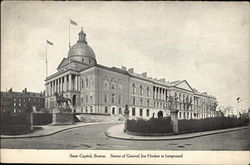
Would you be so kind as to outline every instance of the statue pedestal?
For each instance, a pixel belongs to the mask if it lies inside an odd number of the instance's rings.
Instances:
[[[74,124],[74,114],[70,108],[68,107],[58,107],[54,109],[53,108],[52,116],[53,118],[52,125],[69,125]]]
[[[171,115],[171,123],[173,130],[173,131],[176,135],[178,132],[178,110],[172,110],[170,111]]]

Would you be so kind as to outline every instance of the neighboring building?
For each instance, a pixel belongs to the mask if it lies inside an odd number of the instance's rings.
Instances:
[[[12,91],[12,87],[10,90],[5,92],[1,92],[1,112],[4,113],[8,113],[13,114],[17,113],[26,112],[30,106],[31,108],[32,106],[33,110],[40,111],[40,110],[45,108],[45,99],[44,94],[43,92],[39,93],[32,92],[28,92],[26,88],[21,92],[18,92]]]
[[[179,109],[178,115],[179,119],[204,118],[215,116],[215,110],[216,98],[206,93],[201,93],[190,86],[186,80],[170,82],[166,82],[165,79],[155,79],[148,77],[146,72],[139,74],[135,73],[133,68],[128,69],[125,67],[120,68],[114,67],[109,67],[97,64],[95,53],[87,43],[86,38],[86,34],[81,30],[77,43],[69,48],[68,57],[63,59],[57,68],[58,71],[56,73],[46,77],[45,84],[45,103],[46,108],[53,109],[56,105],[55,92],[63,93],[64,97],[70,98],[72,102],[72,107],[75,112],[105,114],[116,115],[123,114],[126,104],[129,105],[130,116],[135,117],[149,118],[153,116],[157,117],[157,114],[163,113],[163,117],[170,114],[169,105],[169,96],[176,97],[177,98],[176,108]]]

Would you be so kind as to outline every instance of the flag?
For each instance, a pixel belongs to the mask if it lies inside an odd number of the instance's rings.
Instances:
[[[53,46],[53,43],[47,40],[47,43]]]
[[[74,21],[70,19],[70,24],[77,26],[77,23]]]
[[[239,97],[236,99],[238,103],[243,100]]]

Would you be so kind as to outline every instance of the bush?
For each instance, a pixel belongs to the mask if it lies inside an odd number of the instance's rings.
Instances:
[[[217,117],[213,118],[200,119],[188,120],[179,120],[179,130],[180,132],[184,132],[186,133],[191,132],[206,131],[220,129],[230,128],[244,126],[249,124],[249,120],[248,119],[244,119],[228,117]]]
[[[143,133],[168,133],[172,132],[171,121],[171,119],[169,118],[152,118],[148,120],[143,119],[133,120],[128,120],[127,123],[127,130],[132,132]]]
[[[52,123],[52,114],[50,113],[33,113],[33,124],[36,125],[47,125]]]
[[[14,134],[12,135],[19,134],[23,134],[27,133],[31,131],[30,128],[31,123],[27,116],[30,114],[24,113],[19,113],[13,114],[1,113],[1,134],[7,134],[9,135]]]

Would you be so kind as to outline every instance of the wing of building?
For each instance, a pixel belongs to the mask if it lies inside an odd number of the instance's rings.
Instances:
[[[47,77],[45,81],[46,92],[45,95],[45,107],[52,110],[57,104],[55,96],[54,97],[55,92],[60,93],[71,100],[71,105],[74,112],[81,113],[101,114],[114,115],[122,115],[126,104],[129,106],[130,116],[133,117],[149,118],[163,113],[163,116],[167,116],[170,114],[169,105],[169,100],[170,96],[174,97],[176,100],[175,108],[179,110],[178,117],[180,119],[215,117],[215,110],[216,98],[206,93],[199,93],[196,89],[192,88],[186,80],[170,82],[166,82],[165,79],[155,79],[148,77],[146,72],[141,74],[134,73],[134,68],[127,69],[126,67],[119,68],[115,67],[109,67],[97,64],[96,56],[93,50],[88,44],[86,40],[86,35],[82,29],[79,33],[79,38],[76,44],[71,47],[68,52],[68,57],[63,59],[57,68],[57,72]]]

